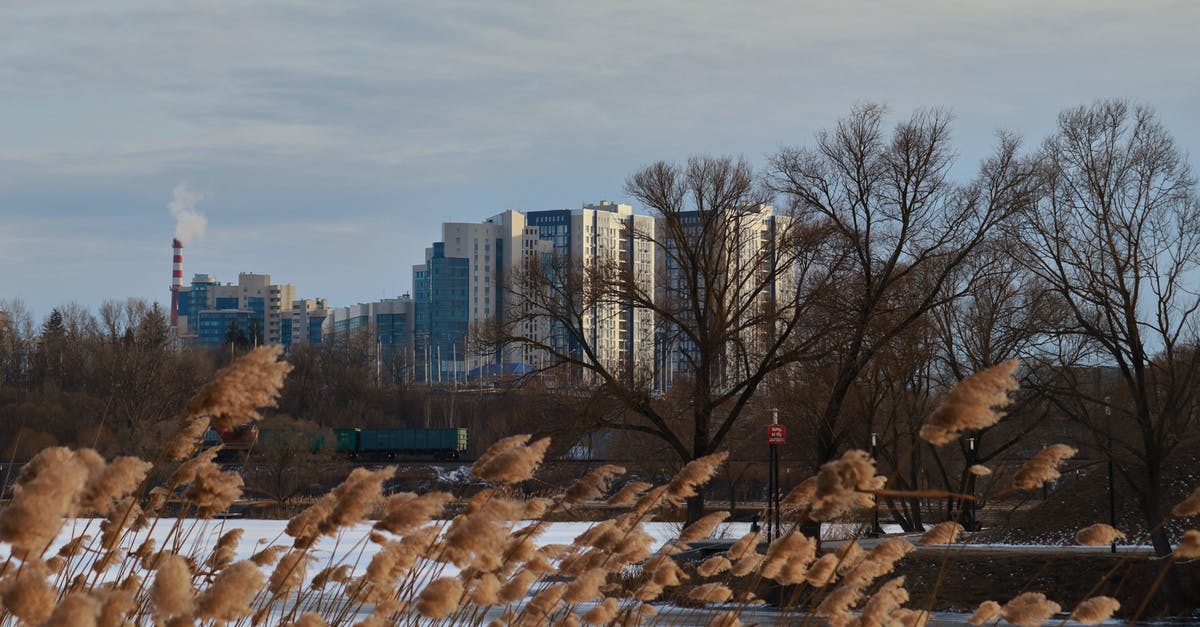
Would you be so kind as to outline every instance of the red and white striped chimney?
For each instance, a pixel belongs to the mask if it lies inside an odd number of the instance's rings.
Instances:
[[[183,246],[178,238],[173,238],[173,263],[171,289],[171,306],[170,311],[171,321],[170,323],[172,328],[177,327],[178,321],[178,300],[179,292],[182,286],[183,277],[182,262],[182,250]]]

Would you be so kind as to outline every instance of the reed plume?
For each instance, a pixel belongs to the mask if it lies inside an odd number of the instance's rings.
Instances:
[[[994,620],[1000,615],[1002,607],[996,602],[991,600],[985,600],[980,604],[976,610],[968,620],[969,623],[978,627]]]
[[[94,592],[101,604],[101,609],[96,621],[97,627],[124,627],[130,624],[126,617],[134,609],[135,601],[133,593],[125,589],[115,588],[101,590]]]
[[[718,525],[725,521],[729,516],[729,511],[718,511],[703,516],[692,524],[687,526],[680,535],[677,542],[681,544],[685,544],[692,541],[708,538]]]
[[[1200,530],[1192,529],[1185,531],[1178,544],[1173,552],[1174,557],[1181,559],[1189,559],[1200,558]]]
[[[1126,535],[1122,532],[1104,523],[1097,523],[1078,530],[1074,537],[1077,544],[1084,546],[1098,546],[1109,545],[1119,539],[1125,539]]]
[[[1018,489],[1034,489],[1042,487],[1044,483],[1056,480],[1061,476],[1060,469],[1063,462],[1077,454],[1077,449],[1064,444],[1054,444],[1044,448],[1027,461],[1018,472],[1014,479],[1014,487]]]
[[[542,438],[527,445],[523,443],[507,445],[501,450],[485,458],[481,457],[472,467],[472,472],[482,480],[496,483],[513,484],[528,480],[540,464],[550,444],[549,438]],[[523,436],[527,442],[530,436]]]
[[[828,619],[831,625],[844,625],[850,622],[850,609],[859,603],[863,597],[863,588],[861,584],[843,583],[823,598],[814,611],[814,615]]]
[[[14,555],[20,558],[39,557],[59,533],[64,517],[73,510],[88,478],[88,469],[72,451],[64,447],[51,447],[42,450],[23,467],[12,490],[12,498],[6,507],[0,511],[0,539],[12,545]]]
[[[548,586],[535,593],[528,603],[525,609],[525,613],[530,617],[544,621],[548,619],[553,609],[560,601],[565,590],[565,584],[560,583]]]
[[[235,621],[250,615],[252,611],[251,602],[264,583],[264,579],[256,564],[250,561],[239,561],[227,567],[218,574],[208,589],[199,595],[196,601],[196,614],[200,619],[223,621]]]
[[[206,415],[185,420],[178,430],[168,441],[163,450],[163,457],[169,461],[181,461],[190,457],[201,443],[205,434],[210,426],[210,419]]]
[[[236,528],[221,535],[216,544],[209,558],[205,563],[213,572],[218,571],[231,564],[236,554],[237,547],[243,535],[244,530],[240,528]]]
[[[31,560],[24,563],[15,575],[11,575],[0,581],[0,599],[5,609],[31,626],[40,624],[49,617],[55,606],[56,591],[46,580],[47,569],[44,563],[36,560]]]
[[[811,505],[816,493],[817,485],[817,477],[813,476],[806,479],[796,486],[786,494],[781,503],[784,506],[795,508],[804,508]]]
[[[725,557],[720,555],[716,555],[705,560],[697,567],[697,572],[703,577],[710,577],[729,570],[732,566],[730,560]]]
[[[698,495],[696,488],[705,484],[714,476],[728,455],[728,451],[723,451],[694,459],[686,464],[667,486],[667,498],[675,502],[681,502],[685,499]]]
[[[812,563],[805,574],[805,582],[814,587],[822,587],[831,584],[836,578],[836,574],[839,558],[835,553],[829,553],[822,556]]]
[[[530,585],[537,579],[538,575],[526,569],[521,569],[500,588],[499,595],[500,601],[504,603],[512,603],[524,597]]]
[[[1172,511],[1172,515],[1176,517],[1185,517],[1194,516],[1200,513],[1200,486],[1197,486],[1187,498],[1175,506]]]
[[[502,584],[497,576],[492,573],[482,573],[472,581],[469,596],[470,601],[479,606],[488,606],[497,604],[499,601],[499,595]]]
[[[462,581],[455,577],[442,577],[431,582],[418,594],[416,605],[416,610],[421,616],[439,620],[447,617],[457,608],[463,593]]]
[[[395,534],[404,534],[425,524],[443,511],[445,507],[453,498],[451,494],[444,492],[430,492],[420,495],[404,492],[391,495],[384,502],[380,519],[375,525],[376,529],[385,530]]]
[[[284,552],[288,551],[289,547],[282,545],[272,545],[257,552],[251,555],[250,561],[259,566],[273,566]]]
[[[612,597],[606,597],[602,603],[596,605],[583,615],[582,619],[585,624],[592,625],[606,625],[611,623],[616,619],[620,609],[619,604],[617,599]]]
[[[578,603],[595,600],[602,597],[600,589],[607,579],[608,569],[597,567],[586,570],[566,585],[562,598],[566,603]]]
[[[253,349],[220,370],[197,393],[188,403],[185,417],[188,421],[206,417],[211,420],[211,426],[219,431],[226,431],[261,419],[258,408],[275,406],[286,375],[293,368],[288,362],[279,360],[282,350],[281,346],[264,346]]]
[[[869,492],[880,489],[886,484],[886,477],[875,475],[875,463],[866,452],[859,450],[850,450],[845,452],[841,458],[823,464],[817,476],[810,517],[815,520],[828,520],[849,512],[857,508],[869,508],[875,504]]]
[[[303,580],[308,564],[313,558],[302,550],[294,550],[281,557],[268,579],[267,589],[274,595],[283,594],[298,587]]]
[[[725,585],[718,583],[707,583],[695,586],[690,592],[688,596],[690,600],[706,603],[723,603],[729,600],[733,596],[733,592]]]
[[[616,492],[608,499],[607,504],[612,506],[623,507],[628,506],[636,502],[639,496],[654,486],[650,483],[639,481],[632,481],[624,486]]]
[[[55,608],[42,627],[96,627],[102,608],[100,602],[90,594],[83,592],[71,592]]]
[[[333,490],[333,506],[328,515],[318,523],[318,532],[324,535],[331,535],[339,529],[359,522],[382,500],[383,484],[395,475],[395,466],[389,466],[375,471],[364,468],[355,468],[346,479]]]
[[[225,512],[242,495],[243,481],[241,474],[233,470],[224,471],[210,460],[195,467],[195,474],[184,496],[197,507],[197,513],[200,518],[209,518],[219,513]]]
[[[807,567],[815,558],[817,542],[799,532],[792,530],[775,540],[769,545],[761,567],[761,576],[783,584],[799,583],[807,572]]]
[[[995,425],[1004,414],[998,409],[1006,408],[1010,402],[1009,393],[1018,389],[1019,385],[1013,376],[1019,364],[1015,358],[978,372],[964,379],[948,392],[946,396],[933,411],[920,431],[920,437],[933,444],[939,446],[955,440],[966,430],[980,430]]]
[[[905,577],[899,576],[888,581],[882,585],[876,593],[872,595],[864,605],[858,623],[863,627],[879,627],[891,624],[893,614],[903,606],[909,599],[909,594],[904,587]]]
[[[749,552],[753,552],[761,536],[759,532],[752,531],[746,534],[732,545],[726,552],[730,560],[736,560],[740,559]]]
[[[101,464],[90,476],[81,496],[81,506],[84,511],[93,511],[102,517],[108,515],[117,504],[139,486],[153,465],[135,457],[116,457],[106,465],[101,458]]]
[[[327,627],[327,624],[323,618],[316,614],[312,613],[304,613],[299,616],[295,622],[291,624],[291,627]]]
[[[1120,603],[1114,598],[1106,596],[1096,596],[1085,600],[1079,603],[1068,618],[1085,625],[1093,625],[1101,623],[1109,619],[1120,607]]]
[[[1062,610],[1058,603],[1048,600],[1044,594],[1037,592],[1025,592],[1012,599],[1001,608],[1000,614],[1003,619],[1010,623],[1023,627],[1038,627],[1055,614]]]
[[[609,464],[605,464],[587,473],[567,489],[563,497],[564,503],[575,504],[600,498],[607,489],[613,478],[626,472],[625,467]]]
[[[952,544],[956,541],[958,534],[962,533],[964,529],[962,525],[953,521],[946,521],[936,525],[924,533],[917,543],[923,545],[943,545]]]
[[[186,559],[177,555],[168,553],[159,557],[154,582],[150,589],[150,599],[161,617],[165,619],[190,615],[194,606],[194,591],[191,584],[191,574]]]

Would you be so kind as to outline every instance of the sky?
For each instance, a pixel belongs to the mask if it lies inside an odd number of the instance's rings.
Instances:
[[[185,280],[198,271],[235,283],[239,272],[268,273],[276,283],[296,284],[300,297],[323,297],[337,307],[409,292],[412,270],[446,221],[480,221],[501,211],[572,208],[603,199],[622,202],[625,177],[643,165],[698,154],[741,155],[759,166],[780,147],[806,145],[859,102],[885,102],[897,121],[923,106],[951,110],[960,176],[969,177],[1001,129],[1019,132],[1032,148],[1052,129],[1058,111],[1100,98],[1123,97],[1152,106],[1186,152],[1200,153],[1200,37],[1200,3],[1189,0],[931,1],[603,1],[273,2],[108,0],[101,2],[7,2],[0,5],[0,301],[19,297],[38,320],[65,302],[96,309],[106,298],[169,301],[171,240],[179,215],[192,227],[184,254]]]

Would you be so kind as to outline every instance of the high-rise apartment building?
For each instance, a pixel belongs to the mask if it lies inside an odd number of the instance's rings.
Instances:
[[[630,205],[601,201],[575,210],[537,211],[527,213],[529,224],[536,227],[540,238],[551,244],[553,256],[561,260],[568,260],[572,271],[564,275],[569,280],[586,281],[600,273],[616,271],[631,272],[634,279],[649,294],[655,294],[656,274],[655,247],[652,241],[656,226],[653,217],[634,214]],[[600,299],[583,312],[581,328],[587,337],[577,338],[561,324],[550,323],[549,342],[555,352],[574,354],[580,350],[579,342],[585,342],[595,350],[597,359],[610,371],[625,376],[649,375],[653,363],[655,322],[653,311],[606,299]],[[567,291],[587,288],[583,286],[570,286]]]
[[[326,299],[297,299],[292,301],[290,316],[290,323],[286,325],[290,333],[290,339],[285,335],[284,347],[287,351],[293,346],[303,344],[320,344],[322,340],[322,327],[324,320],[328,317],[330,310]]]
[[[571,269],[562,278],[621,268],[632,272],[652,295],[656,276],[653,244],[637,234],[653,234],[655,226],[652,217],[634,215],[630,206],[604,201],[577,209],[527,212],[506,211],[479,223],[444,223],[441,240],[426,250],[426,262],[413,268],[415,315],[414,348],[417,361],[428,364],[429,378],[435,382],[467,379],[496,366],[548,366],[549,353],[529,344],[490,345],[488,333],[478,333],[488,325],[513,322],[523,325],[517,334],[546,343],[553,353],[576,354],[584,342],[596,348],[599,358],[612,371],[633,376],[638,367],[648,373],[654,359],[654,313],[609,300],[590,307],[583,315],[582,328],[586,338],[558,323],[528,315],[527,304],[511,296],[505,286],[532,258]]]
[[[413,353],[414,301],[406,295],[399,298],[383,300],[327,310],[321,328],[321,343],[326,344],[342,343],[372,360],[378,381],[390,380],[396,381],[417,379],[416,364]]]
[[[490,344],[485,336],[478,332],[487,324],[504,319],[506,307],[505,281],[527,256],[546,250],[534,229],[527,226],[524,214],[510,209],[481,223],[443,223],[442,239],[426,249],[425,263],[413,267],[414,345],[416,360],[423,366],[429,381],[464,381],[505,363],[518,363],[524,359],[523,347],[498,347]]]
[[[180,338],[203,346],[217,346],[232,340],[254,344],[286,344],[290,335],[291,305],[296,297],[296,287],[289,284],[272,284],[267,274],[240,273],[237,284],[221,284],[214,278],[206,274],[196,274],[189,287],[180,287],[178,297]]]
[[[796,288],[794,269],[783,267],[779,249],[791,224],[789,217],[777,215],[773,207],[762,205],[729,215],[703,214],[695,211],[685,212],[671,218],[675,223],[672,235],[660,237],[663,250],[658,259],[658,274],[662,279],[657,291],[657,305],[677,319],[692,320],[692,299],[705,297],[696,269],[681,265],[677,260],[689,257],[679,249],[702,242],[706,249],[699,254],[712,256],[707,260],[713,268],[719,268],[726,310],[740,312],[747,325],[726,340],[727,357],[713,375],[718,386],[723,379],[745,375],[738,370],[754,360],[755,356],[775,335],[776,330],[764,314],[773,310],[780,303],[789,301]],[[657,388],[670,388],[678,376],[689,376],[697,347],[678,327],[660,319],[657,328],[655,367]],[[750,325],[755,319],[763,319],[763,325]],[[660,233],[668,230],[660,224]]]

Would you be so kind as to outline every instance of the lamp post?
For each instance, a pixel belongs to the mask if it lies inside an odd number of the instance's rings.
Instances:
[[[1109,508],[1109,525],[1116,528],[1116,516],[1113,451],[1112,440],[1111,411],[1110,396],[1104,396],[1105,407],[1107,446],[1107,477]],[[1114,539],[1111,545],[1111,552],[1116,554],[1116,539]]]
[[[963,508],[963,518],[964,528],[969,531],[976,531],[976,510],[974,497],[975,495],[975,475],[969,468],[977,463],[977,438],[973,435],[966,436],[967,450],[967,462],[968,466],[967,479],[967,493],[970,497]]]

